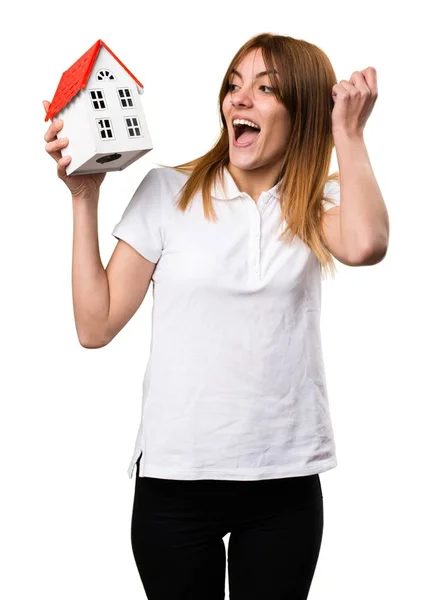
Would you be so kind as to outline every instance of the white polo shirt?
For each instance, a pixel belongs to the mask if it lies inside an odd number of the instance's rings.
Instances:
[[[320,335],[321,277],[319,261],[297,235],[290,245],[277,239],[284,226],[277,223],[280,212],[278,197],[279,184],[260,195],[257,203],[246,193],[240,192],[228,170],[224,171],[227,199],[220,184],[216,182],[211,191],[218,221],[207,221],[204,217],[201,192],[196,195],[185,213],[176,208],[175,201],[188,176],[166,167],[151,169],[141,182],[112,233],[118,239],[124,240],[150,261],[157,263],[153,275],[153,300],[151,348],[143,383],[142,416],[128,473],[131,479],[140,452],[139,476],[184,480],[258,480],[317,474],[337,466],[333,431],[330,417]],[[339,183],[328,181],[324,193],[339,203]],[[335,205],[324,201],[326,209]]]

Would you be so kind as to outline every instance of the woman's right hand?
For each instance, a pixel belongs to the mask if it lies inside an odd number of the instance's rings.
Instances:
[[[66,173],[66,167],[72,158],[69,156],[62,157],[60,149],[67,147],[69,142],[68,138],[58,138],[57,135],[61,130],[63,126],[63,122],[59,120],[51,123],[43,139],[47,142],[45,148],[46,152],[57,162],[57,174],[59,178],[63,180],[71,192],[73,197],[93,196],[99,192],[99,189],[105,177],[106,173],[97,173],[93,174],[68,176]],[[48,101],[43,101],[44,109],[47,114],[50,104]]]

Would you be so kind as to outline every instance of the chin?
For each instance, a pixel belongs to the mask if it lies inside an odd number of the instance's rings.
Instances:
[[[261,166],[256,159],[252,158],[248,159],[246,156],[243,160],[238,157],[232,157],[230,152],[230,162],[231,166],[241,170],[245,170],[246,171],[255,169]]]
[[[234,161],[230,160],[230,165],[235,168],[239,170],[248,171],[257,168],[257,165],[252,162],[252,161],[244,163],[238,161]]]

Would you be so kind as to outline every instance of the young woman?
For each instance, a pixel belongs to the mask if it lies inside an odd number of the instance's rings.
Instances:
[[[142,418],[128,474],[137,466],[131,531],[133,552],[148,600],[223,600],[225,587],[226,557],[223,537],[230,533],[228,552],[230,600],[306,600],[317,563],[323,531],[323,500],[319,474],[337,466],[320,339],[320,297],[322,268],[333,267],[333,256],[348,265],[373,264],[384,258],[387,242],[387,213],[370,171],[363,170],[364,184],[370,193],[364,209],[357,212],[358,221],[350,220],[350,201],[361,203],[356,166],[363,155],[362,128],[376,98],[375,80],[370,69],[337,86],[330,61],[319,48],[299,39],[263,33],[249,40],[236,54],[228,68],[220,90],[221,134],[215,146],[205,155],[181,166],[153,168],[143,179],[112,233],[119,241],[105,270],[100,262],[97,235],[97,208],[102,175],[67,178],[59,149],[67,145],[67,139],[57,139],[58,128],[53,123],[46,134],[47,150],[58,162],[58,173],[72,192],[74,212],[73,285],[75,319],[81,345],[94,349],[108,344],[134,315],[144,298],[152,278],[154,296],[152,342],[143,388]],[[340,216],[340,187],[338,175],[329,176],[331,154],[337,139],[348,192],[345,221]],[[371,231],[368,211],[375,211],[375,230]]]

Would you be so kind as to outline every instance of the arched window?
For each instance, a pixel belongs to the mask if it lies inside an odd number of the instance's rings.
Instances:
[[[110,71],[107,69],[100,69],[97,74],[97,80],[101,80],[108,79],[114,80],[115,78],[114,74]]]

